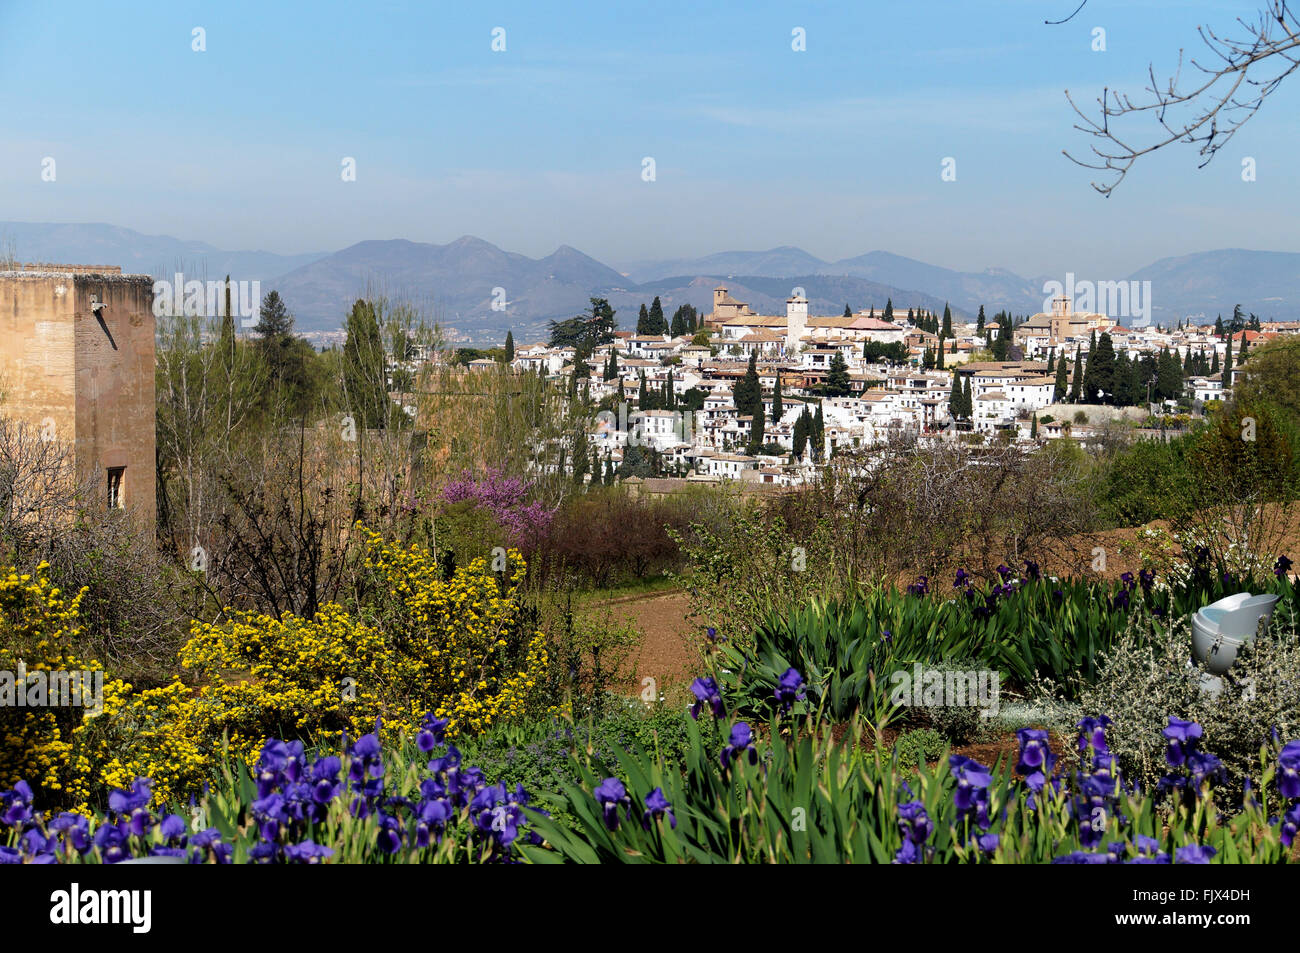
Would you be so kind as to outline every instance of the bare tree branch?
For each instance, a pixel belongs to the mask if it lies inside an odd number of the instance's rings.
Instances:
[[[1063,19],[1055,21],[1044,21],[1046,25],[1058,25],[1063,24],[1071,20],[1086,6],[1087,0],[1082,0],[1078,7],[1068,16]]]
[[[1097,102],[1100,112],[1095,119],[1083,113],[1067,89],[1066,97],[1081,122],[1073,127],[1095,137],[1090,156],[1080,159],[1063,150],[1067,158],[1079,165],[1113,174],[1111,182],[1092,182],[1092,186],[1107,198],[1125,177],[1137,159],[1174,143],[1197,144],[1203,160],[1197,168],[1204,168],[1287,77],[1300,65],[1300,25],[1285,0],[1270,0],[1253,25],[1238,17],[1242,35],[1235,38],[1221,35],[1207,26],[1198,27],[1198,34],[1215,59],[1208,66],[1191,59],[1192,80],[1183,80],[1184,52],[1180,49],[1178,69],[1164,85],[1157,82],[1153,65],[1148,67],[1149,84],[1140,100],[1106,88]],[[1160,137],[1146,144],[1134,144],[1121,138],[1111,121],[1131,114],[1153,113],[1161,129]]]

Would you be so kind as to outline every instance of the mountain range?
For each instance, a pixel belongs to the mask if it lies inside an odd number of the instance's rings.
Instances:
[[[620,328],[634,327],[639,305],[658,295],[667,315],[686,302],[705,312],[711,310],[712,289],[720,283],[760,313],[783,313],[785,299],[798,287],[809,298],[811,314],[839,314],[847,303],[852,309],[881,308],[891,297],[897,309],[920,306],[940,313],[947,302],[958,319],[973,316],[982,304],[989,315],[1001,309],[1027,315],[1043,310],[1046,280],[1065,281],[1066,275],[1026,278],[1004,268],[965,273],[879,250],[829,263],[789,245],[762,251],[728,251],[699,258],[636,262],[619,271],[566,244],[539,260],[508,251],[470,235],[442,245],[397,239],[362,241],[337,251],[284,255],[261,251],[225,251],[203,242],[147,235],[109,224],[55,224],[0,222],[0,252],[20,260],[117,265],[128,271],[169,277],[180,269],[188,278],[256,280],[285,297],[301,331],[336,330],[356,297],[373,292],[414,302],[464,341],[499,341],[510,328],[519,342],[541,338],[550,320],[569,317],[584,309],[592,296],[608,298],[618,313]],[[1158,260],[1128,276],[1077,275],[1075,279],[1150,281],[1153,323],[1231,313],[1235,303],[1265,319],[1300,320],[1300,253],[1223,249]]]

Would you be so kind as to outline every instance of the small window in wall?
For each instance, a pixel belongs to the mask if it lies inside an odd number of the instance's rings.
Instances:
[[[112,509],[124,507],[124,479],[125,467],[108,468],[107,474],[108,494],[108,507]]]

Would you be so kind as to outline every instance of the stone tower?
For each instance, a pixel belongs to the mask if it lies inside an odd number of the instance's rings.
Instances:
[[[96,485],[103,506],[129,510],[142,528],[152,532],[156,522],[155,321],[152,306],[153,278],[143,275],[123,275],[118,267],[38,264],[0,272],[0,414],[37,427],[43,438],[61,441],[72,447],[78,483]]]
[[[797,353],[801,344],[801,340],[807,329],[808,313],[808,302],[806,298],[796,295],[786,300],[786,313],[787,323],[785,349],[786,354],[793,354]]]

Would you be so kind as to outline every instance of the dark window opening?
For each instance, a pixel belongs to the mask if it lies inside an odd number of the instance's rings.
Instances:
[[[124,507],[124,479],[125,467],[108,468],[108,508],[113,509]]]

